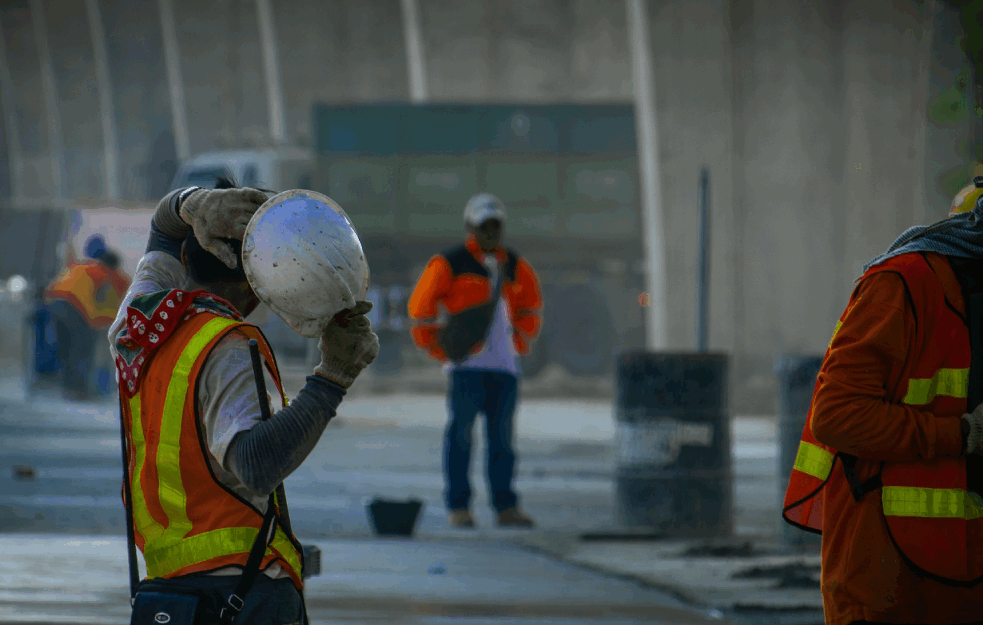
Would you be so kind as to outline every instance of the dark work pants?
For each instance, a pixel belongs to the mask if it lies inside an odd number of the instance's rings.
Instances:
[[[518,380],[514,375],[505,372],[476,370],[458,370],[451,373],[448,402],[449,420],[445,433],[444,466],[446,488],[445,501],[449,510],[469,508],[472,493],[469,477],[473,427],[476,416],[480,411],[485,414],[487,448],[487,462],[486,467],[492,507],[498,512],[517,506],[518,498],[512,487],[516,457],[513,448],[514,414],[517,402]]]
[[[93,358],[97,333],[74,307],[66,302],[58,301],[48,305],[56,329],[57,355],[62,371],[63,388],[76,398],[86,398],[90,393],[89,379],[93,365]]]

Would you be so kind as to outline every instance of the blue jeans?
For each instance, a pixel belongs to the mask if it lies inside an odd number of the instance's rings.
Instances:
[[[235,619],[235,625],[300,625],[303,620],[302,597],[289,578],[278,579],[274,580],[261,573],[257,577],[246,595],[242,612]],[[235,589],[240,579],[239,575],[225,576],[208,575],[199,573],[177,577],[172,580],[164,579],[155,580],[162,584],[172,582],[188,585],[193,585],[203,588],[221,590],[223,598],[229,596]]]
[[[451,373],[448,403],[449,419],[445,434],[444,467],[446,485],[445,500],[448,510],[468,509],[471,498],[471,487],[469,478],[473,425],[478,411],[485,414],[487,446],[487,472],[492,506],[498,512],[517,506],[518,498],[512,487],[516,457],[513,448],[513,424],[518,392],[518,380],[513,374],[495,371],[475,370],[456,370]]]

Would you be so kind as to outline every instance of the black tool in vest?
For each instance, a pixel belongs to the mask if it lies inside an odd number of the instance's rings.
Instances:
[[[452,362],[458,363],[467,358],[475,346],[486,339],[501,295],[502,286],[507,278],[514,282],[517,262],[517,256],[509,250],[506,262],[500,270],[489,302],[465,310],[452,316],[438,332],[438,342]],[[461,246],[443,254],[450,266],[453,277],[468,273],[490,278],[489,270],[478,262],[466,247]]]
[[[140,583],[133,525],[132,496],[130,487],[125,426],[122,416],[122,397],[120,411],[122,456],[124,477],[131,600],[131,625],[154,625],[165,621],[173,625],[193,625],[200,622],[199,617],[202,612],[210,609],[217,612],[218,624],[231,625],[244,607],[244,599],[260,571],[260,566],[268,544],[272,537],[270,532],[276,513],[274,494],[270,493],[262,525],[252,547],[239,582],[231,596],[219,598],[212,592],[196,589],[193,583],[181,584],[176,580],[168,580],[168,584],[161,584],[150,578]],[[266,392],[258,346],[256,340],[249,340],[250,349],[263,418],[268,419],[270,415]],[[305,607],[304,624],[308,623]]]

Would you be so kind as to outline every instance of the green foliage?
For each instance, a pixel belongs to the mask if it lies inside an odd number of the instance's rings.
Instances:
[[[973,166],[962,165],[946,171],[941,172],[936,179],[938,187],[946,197],[954,197],[972,178]]]

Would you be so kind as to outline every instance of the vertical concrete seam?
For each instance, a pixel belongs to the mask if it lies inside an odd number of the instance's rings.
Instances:
[[[92,42],[97,86],[99,94],[104,153],[104,193],[107,198],[119,198],[119,166],[118,145],[111,79],[109,74],[108,53],[106,45],[106,37],[97,0],[85,0]]]
[[[184,87],[180,64],[180,56],[173,11],[173,6],[171,0],[158,0],[164,49],[165,66],[168,84],[172,117],[173,133],[178,160],[184,162],[189,158],[190,154]]]
[[[11,183],[11,195],[15,204],[23,200],[23,191],[21,187],[21,180],[23,164],[13,89],[12,79],[7,59],[6,38],[2,23],[0,21],[0,100],[4,109],[5,115],[7,145],[10,157],[9,172]]]
[[[48,36],[43,7],[40,0],[30,0],[30,7],[36,42],[39,54],[41,80],[48,127],[48,146],[50,154],[52,173],[52,190],[55,198],[60,200],[65,198],[64,179],[64,150],[62,141],[60,113],[58,109],[57,89],[54,76],[48,43]]]

